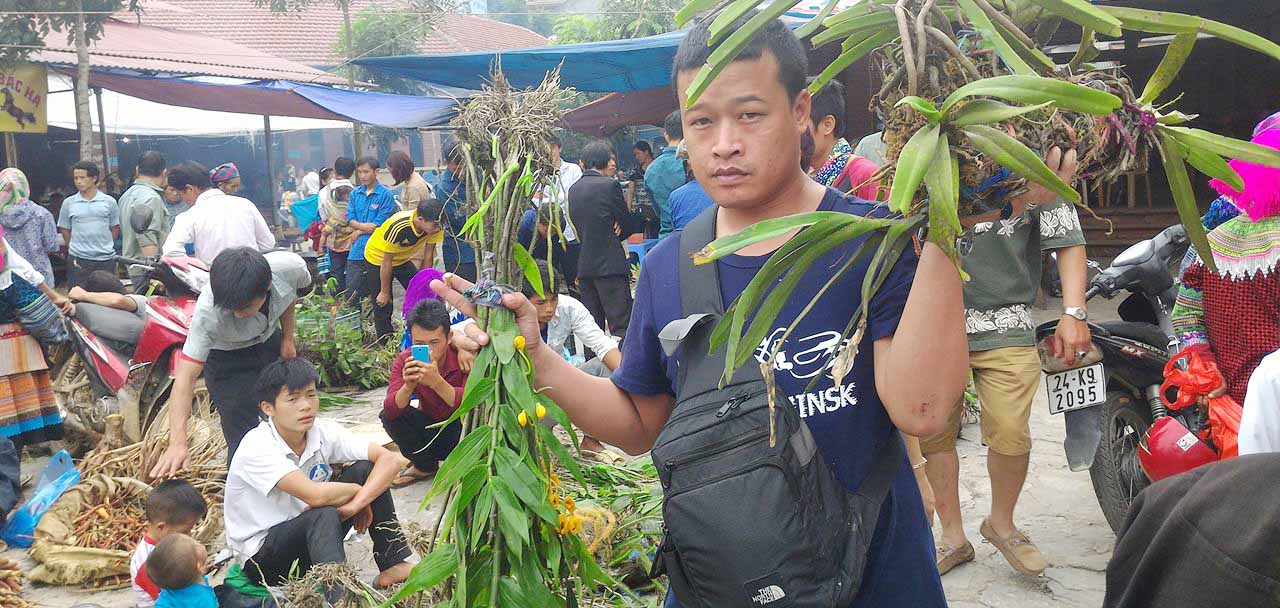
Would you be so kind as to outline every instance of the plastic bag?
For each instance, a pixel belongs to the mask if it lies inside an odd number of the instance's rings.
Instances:
[[[35,529],[41,518],[61,495],[80,481],[81,474],[75,468],[70,455],[65,449],[55,454],[41,476],[35,491],[30,499],[12,513],[0,536],[8,545],[25,548],[30,547],[33,541]]]
[[[1161,388],[1162,398],[1171,409],[1179,410],[1197,403],[1200,398],[1211,393],[1222,385],[1222,377],[1215,363],[1203,357],[1201,348],[1189,347],[1176,354],[1167,364],[1164,371],[1165,381]],[[1208,399],[1208,425],[1200,438],[1210,440],[1217,450],[1220,460],[1238,456],[1238,435],[1243,411],[1241,405],[1227,395]],[[1167,389],[1177,386],[1178,390],[1177,400],[1170,402],[1167,397]],[[1175,365],[1182,359],[1187,359],[1187,369],[1180,369]]]

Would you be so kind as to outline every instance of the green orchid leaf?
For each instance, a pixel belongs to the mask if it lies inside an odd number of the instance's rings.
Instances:
[[[891,10],[886,11],[886,7],[880,6],[873,2],[863,2],[852,6],[834,15],[827,17],[823,22],[824,27],[829,28],[835,27],[846,22],[874,12],[888,12],[892,14]]]
[[[931,124],[937,124],[941,119],[941,114],[935,105],[926,99],[914,95],[905,97],[898,101],[894,107],[906,104],[910,106],[922,115],[926,117]]]
[[[1269,56],[1274,59],[1280,60],[1280,45],[1261,36],[1233,26],[1207,19],[1202,19],[1201,31],[1235,44]]]
[[[699,14],[712,9],[718,4],[718,0],[691,0],[676,13],[675,18],[675,24],[682,27],[687,24]]]
[[[1052,101],[1059,109],[1097,115],[1107,115],[1122,106],[1122,99],[1110,93],[1056,79],[1022,75],[1008,75],[983,79],[968,83],[952,93],[940,108],[945,116],[957,102],[967,97],[982,96],[996,97],[1023,104],[1039,104]]]
[[[908,211],[931,160],[937,144],[939,129],[938,125],[932,125],[916,132],[903,148],[896,163],[894,179],[891,188],[888,204],[891,211],[904,214]]]
[[[709,27],[710,35],[707,46],[714,46],[724,40],[732,31],[730,27],[761,4],[763,0],[736,0],[719,13]]]
[[[1229,185],[1238,192],[1243,191],[1245,186],[1243,180],[1224,158],[1214,153],[1197,148],[1187,147],[1180,143],[1175,141],[1176,145],[1181,146],[1179,151],[1186,161],[1202,173],[1212,178],[1220,180]]]
[[[1173,111],[1166,114],[1157,115],[1157,122],[1164,125],[1180,125],[1195,119],[1198,115],[1190,115],[1177,111]]]
[[[1054,72],[1057,67],[1055,62],[1047,55],[1038,49],[1025,44],[999,21],[993,21],[994,25],[1008,44],[1023,60],[1036,69],[1037,73]]]
[[[1016,139],[1004,132],[985,125],[973,125],[963,130],[975,147],[990,159],[1029,180],[1039,184],[1075,204],[1079,203],[1080,195],[1072,186],[1066,183],[1047,167],[1038,155]]]
[[[1162,34],[1175,34],[1198,31],[1202,27],[1203,19],[1196,16],[1170,12],[1110,6],[1100,8],[1120,20],[1123,29]]]
[[[1096,33],[1092,30],[1088,28],[1082,28],[1081,39],[1076,52],[1068,64],[1068,70],[1072,72],[1077,71],[1086,61],[1091,61],[1098,55],[1098,51],[1095,45],[1096,41]]]
[[[745,24],[734,32],[711,53],[706,63],[686,92],[686,105],[691,106],[711,84],[721,71],[728,66],[766,25],[784,14],[792,5],[787,2],[774,2],[764,9],[759,11]]]
[[[892,31],[896,37],[897,33],[896,16],[891,12],[882,11],[858,16],[833,26],[829,24],[821,33],[814,35],[810,42],[815,49],[832,42],[859,34],[869,34],[881,31]]]
[[[962,230],[958,215],[959,183],[959,174],[957,160],[951,151],[947,134],[943,133],[939,136],[936,150],[924,179],[929,197],[928,219],[929,223],[929,240],[940,246],[949,257],[955,258],[955,242]]]
[[[810,92],[814,93],[825,86],[841,72],[866,55],[881,46],[888,43],[897,37],[896,30],[873,33],[853,47],[846,49],[814,79],[809,88]]]
[[[541,298],[544,293],[544,287],[541,280],[541,274],[533,257],[520,243],[513,243],[513,255],[525,278]]]
[[[695,264],[702,264],[712,262],[753,244],[780,236],[789,232],[828,220],[838,220],[847,214],[831,211],[818,211],[792,215],[758,222],[735,234],[716,239],[694,255]]]
[[[1029,0],[1033,3],[1042,7],[1052,13],[1058,15],[1078,24],[1109,36],[1118,37],[1122,35],[1122,24],[1120,19],[1085,0]]]
[[[958,127],[963,127],[978,124],[989,124],[1003,122],[1027,113],[1047,108],[1053,104],[1049,102],[1027,106],[1011,106],[991,99],[979,99],[969,102],[954,112],[947,120],[947,124]]]
[[[1227,158],[1272,167],[1280,167],[1280,150],[1216,134],[1199,129],[1162,125],[1158,128],[1188,148],[1200,148]]]
[[[493,489],[493,494],[497,502],[498,510],[498,523],[508,546],[518,559],[522,557],[524,547],[529,544],[529,522],[526,513],[520,506],[515,494],[502,478],[493,478],[490,485]]]
[[[1143,104],[1151,104],[1173,82],[1185,63],[1196,41],[1197,34],[1192,32],[1184,32],[1176,35],[1168,47],[1160,63],[1147,83],[1139,100]]]
[[[959,6],[965,17],[980,34],[982,39],[992,44],[1001,60],[1016,74],[1032,75],[1037,72],[1017,53],[1008,40],[997,28],[988,15],[972,0],[958,0]]]
[[[795,30],[795,35],[802,40],[816,32],[823,23],[832,13],[839,1],[840,0],[828,0],[819,13],[799,28]]]
[[[1161,148],[1164,159],[1163,163],[1172,195],[1181,220],[1191,244],[1198,251],[1206,252],[1211,251],[1207,238],[1207,234],[1202,224],[1195,196],[1178,142],[1165,139]],[[1202,262],[1213,272],[1217,272],[1212,255],[1201,256]]]

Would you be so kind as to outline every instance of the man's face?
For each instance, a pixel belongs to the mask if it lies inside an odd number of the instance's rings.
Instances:
[[[427,329],[414,325],[410,329],[410,337],[414,345],[419,346],[425,345],[430,347],[432,361],[438,365],[442,364],[445,358],[450,336],[450,330],[446,327]]]
[[[265,295],[256,298],[247,306],[242,309],[234,311],[233,315],[237,318],[242,319],[250,318],[260,313],[262,308],[266,301],[267,297]]]
[[[439,222],[414,215],[414,221],[415,229],[420,233],[431,235],[440,232],[442,228]]]
[[[548,293],[546,298],[538,297],[536,294],[530,299],[538,313],[538,318],[540,325],[547,326],[554,317],[558,303],[558,295],[554,293]]]
[[[538,233],[541,239],[546,240],[549,230],[549,225],[545,223],[539,222],[537,226]]]
[[[561,162],[562,157],[561,156],[562,148],[558,145],[551,145],[551,160],[557,163]]]
[[[194,186],[188,185],[184,188],[177,191],[182,201],[188,205],[194,205],[199,195],[199,193]]]
[[[642,166],[646,165],[652,161],[652,156],[644,151],[640,149],[634,149],[633,151],[636,162]]]
[[[359,181],[368,187],[372,187],[376,185],[377,181],[377,171],[368,165],[361,165],[357,167],[357,176]]]
[[[297,390],[293,390],[286,386],[282,388],[273,403],[262,403],[262,409],[272,420],[278,429],[298,433],[305,433],[313,427],[316,414],[319,408],[319,393],[314,383]]]
[[[606,168],[603,172],[605,176],[612,177],[616,175],[617,169],[616,155],[610,159],[609,163]]]
[[[732,209],[750,209],[769,203],[800,174],[798,153],[801,133],[809,127],[810,96],[802,91],[793,101],[779,79],[779,65],[772,53],[766,52],[759,59],[732,62],[712,83],[693,107],[681,112],[690,166],[699,182],[720,206]],[[698,72],[693,70],[679,73],[678,80],[681,108],[688,102],[685,92]]]
[[[242,185],[241,178],[237,177],[229,181],[221,183],[217,187],[226,194],[231,195],[235,195],[239,193]]]
[[[81,169],[75,169],[73,172],[73,182],[78,191],[83,194],[88,192],[96,187],[97,179],[88,175],[88,171]]]
[[[171,185],[166,185],[164,196],[165,200],[170,204],[176,204],[182,200],[182,194]]]

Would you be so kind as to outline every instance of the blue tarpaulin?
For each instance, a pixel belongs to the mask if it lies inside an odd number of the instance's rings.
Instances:
[[[272,89],[291,91],[324,108],[359,122],[391,128],[413,128],[446,124],[456,113],[457,100],[449,98],[429,97],[349,90],[287,81],[272,81],[254,85]]]
[[[503,73],[513,86],[520,88],[534,87],[541,83],[547,72],[561,65],[561,85],[587,92],[627,92],[669,86],[671,65],[678,47],[687,32],[679,31],[645,38],[532,48],[524,50],[367,58],[354,62],[371,69],[430,83],[477,90],[488,80],[493,62],[500,60]]]

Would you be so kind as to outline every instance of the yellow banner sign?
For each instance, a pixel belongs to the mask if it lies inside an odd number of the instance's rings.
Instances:
[[[0,67],[0,132],[43,133],[47,132],[47,69],[45,65],[24,63],[11,67]]]

